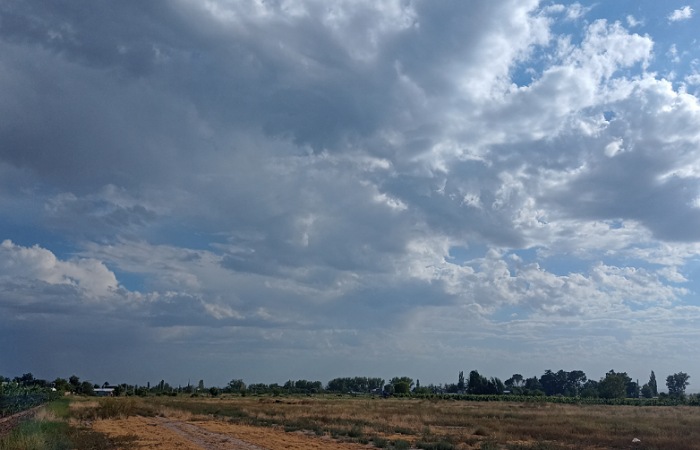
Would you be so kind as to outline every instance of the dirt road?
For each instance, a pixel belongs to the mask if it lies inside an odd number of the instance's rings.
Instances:
[[[280,450],[284,449],[301,450],[319,450],[323,449],[352,450],[368,449],[365,445],[336,442],[326,437],[311,436],[300,433],[287,433],[280,429],[232,424],[228,422],[208,418],[200,419],[183,420],[161,417],[143,417],[138,416],[122,419],[97,420],[92,425],[94,430],[115,438],[129,438],[137,449],[170,450],[175,448],[179,450]]]
[[[226,434],[210,431],[191,423],[187,423],[165,419],[161,419],[164,427],[175,432],[204,449],[209,450],[229,449],[244,450],[266,450],[263,448]]]
[[[31,419],[41,407],[41,406],[20,412],[10,416],[0,418],[0,437],[4,436],[7,434],[21,422],[25,420]]]

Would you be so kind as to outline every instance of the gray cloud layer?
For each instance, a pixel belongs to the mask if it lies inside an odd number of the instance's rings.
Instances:
[[[537,1],[444,2],[248,1],[61,2],[11,0],[0,4],[0,197],[3,260],[0,273],[1,340],[21,352],[44,355],[27,336],[64,336],[63,346],[78,350],[34,371],[67,371],[73,364],[92,370],[80,359],[95,346],[112,346],[125,332],[134,347],[134,362],[154,357],[144,341],[165,352],[211,346],[213,354],[194,364],[182,357],[160,362],[134,376],[150,376],[167,368],[185,377],[208,364],[207,375],[226,382],[238,368],[215,354],[246,360],[250,378],[339,376],[332,367],[356,367],[362,372],[408,370],[437,383],[468,364],[505,377],[510,371],[574,365],[570,344],[596,342],[607,320],[617,321],[601,344],[630,371],[647,372],[649,357],[639,349],[651,345],[665,355],[697,352],[681,342],[695,332],[680,323],[698,316],[694,287],[700,225],[699,104],[688,85],[664,78],[648,68],[657,57],[653,36],[638,34],[613,21],[580,19],[591,11],[579,4],[542,7]],[[585,368],[608,371],[609,359],[582,352]],[[18,373],[34,363],[25,357],[5,366]],[[85,316],[105,321],[104,331],[85,324]],[[552,343],[549,360],[530,353]],[[275,358],[286,358],[287,367],[275,367]],[[554,31],[567,24],[575,35]],[[510,366],[522,354],[523,368]],[[120,367],[116,362],[94,376]],[[433,363],[446,354],[451,362]]]

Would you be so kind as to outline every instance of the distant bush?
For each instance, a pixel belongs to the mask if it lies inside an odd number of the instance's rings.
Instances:
[[[419,441],[415,444],[417,448],[425,450],[454,450],[455,447],[452,443],[444,441],[434,442],[425,442]]]
[[[388,446],[389,442],[388,440],[379,436],[373,436],[371,440],[372,440],[374,446],[378,448],[385,448]]]
[[[408,441],[400,439],[393,441],[393,445],[394,449],[399,450],[406,450],[410,449],[411,445]]]
[[[88,420],[118,418],[125,418],[138,415],[147,417],[156,415],[156,410],[153,406],[143,401],[133,397],[127,397],[125,398],[108,398],[100,399],[97,405],[84,407],[77,409],[73,412],[73,416],[82,420]]]
[[[501,449],[497,442],[488,440],[490,441],[482,441],[480,445],[480,449],[483,450],[497,450]]]
[[[347,434],[349,437],[358,438],[363,436],[363,432],[361,428],[357,426],[353,426],[348,432]]]

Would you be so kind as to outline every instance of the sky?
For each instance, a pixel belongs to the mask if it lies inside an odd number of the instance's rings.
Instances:
[[[700,388],[700,2],[641,0],[558,2],[530,0],[421,1],[399,0],[2,0],[0,12],[0,375],[12,377],[28,372],[41,379],[78,375],[84,380],[145,384],[163,379],[175,385],[201,379],[208,385],[224,385],[232,379],[269,383],[301,379],[326,381],[342,376],[411,377],[423,385],[456,382],[459,371],[477,370],[486,377],[539,376],[546,370],[581,370],[596,381],[612,368],[644,383],[653,369],[661,387],[668,374],[688,372],[692,391]]]

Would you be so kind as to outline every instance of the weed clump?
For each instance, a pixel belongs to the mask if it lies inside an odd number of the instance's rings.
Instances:
[[[419,449],[428,450],[454,450],[455,446],[451,443],[446,441],[430,442],[426,442],[420,441],[415,444]]]
[[[364,433],[363,433],[362,429],[358,426],[354,426],[347,432],[347,436],[351,437],[352,438],[357,438],[362,437]]]
[[[400,439],[398,439],[393,442],[393,445],[394,449],[399,450],[406,450],[410,449],[411,445],[408,441]]]
[[[388,447],[389,443],[390,442],[386,439],[379,436],[372,436],[371,440],[374,446],[378,448],[384,448]]]
[[[67,436],[68,432],[68,424],[64,422],[57,422],[46,420],[30,420],[22,423],[9,434],[0,440],[0,450],[32,450],[36,449],[57,450],[68,450],[72,448],[71,443]]]

